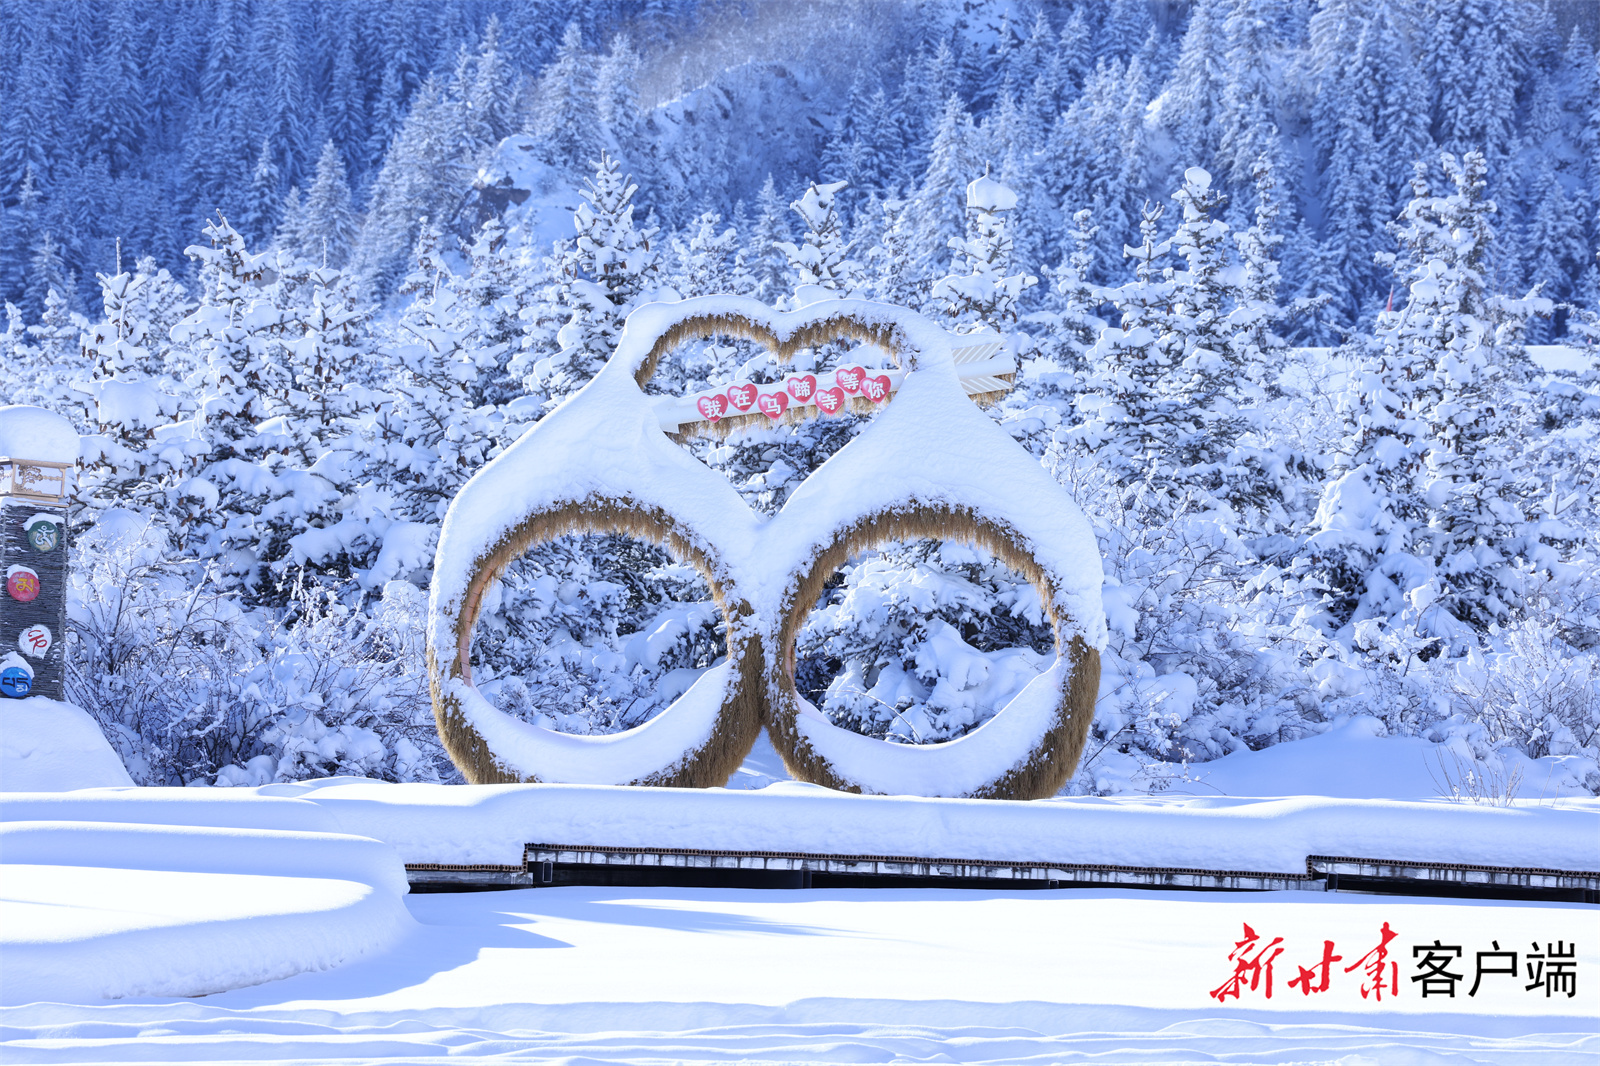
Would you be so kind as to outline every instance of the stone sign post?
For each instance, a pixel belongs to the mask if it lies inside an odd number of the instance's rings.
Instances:
[[[37,407],[0,407],[0,568],[4,573],[5,590],[0,593],[0,698],[46,697],[63,700],[67,581],[68,575],[67,508],[78,451],[78,437],[66,419]]]

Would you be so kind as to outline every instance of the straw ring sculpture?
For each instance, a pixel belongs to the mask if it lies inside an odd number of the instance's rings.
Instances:
[[[798,779],[855,791],[896,791],[893,777],[841,770],[814,720],[805,722],[793,681],[794,635],[824,583],[851,555],[891,540],[930,536],[979,544],[1028,576],[1054,626],[1059,660],[1051,677],[1040,677],[1032,711],[1001,710],[1012,726],[996,730],[986,725],[958,741],[921,747],[969,752],[1006,743],[1003,772],[932,794],[1031,799],[1056,792],[1075,767],[1093,711],[1105,625],[1099,601],[1100,565],[1088,523],[1043,470],[965,397],[950,359],[952,337],[913,311],[858,301],[838,301],[785,314],[741,297],[710,297],[643,308],[631,315],[613,357],[592,381],[471,479],[453,502],[440,534],[429,613],[428,659],[436,722],[448,753],[470,783],[549,781],[704,787],[726,784],[766,725],[789,769]],[[494,708],[472,684],[472,636],[487,594],[512,562],[531,547],[566,534],[616,531],[664,546],[703,575],[726,624],[727,660],[707,670],[682,696],[641,726],[608,737],[572,736],[525,723]],[[798,349],[846,339],[868,342],[887,352],[903,370],[901,398],[798,488],[778,516],[766,521],[753,513],[728,482],[675,443],[643,389],[663,356],[686,340],[713,336],[755,339],[787,362]],[[950,458],[951,486],[929,485],[925,459],[945,448],[952,427],[981,444],[984,461]],[[850,499],[859,512],[842,520],[826,506],[830,482],[871,483],[860,471],[876,463],[889,473]],[[848,734],[893,760],[896,745]],[[902,477],[893,473],[896,454],[917,458]],[[1070,544],[1085,560],[1046,546]]]
[[[471,580],[456,630],[456,649],[450,672],[454,678],[471,685],[471,640],[486,592],[514,560],[534,546],[573,533],[621,533],[665,547],[678,559],[692,564],[706,581],[726,622],[728,663],[735,664],[712,732],[697,749],[683,753],[677,762],[628,784],[708,788],[724,785],[749,752],[761,730],[763,718],[761,657],[758,644],[739,622],[749,607],[730,598],[721,568],[713,563],[703,543],[679,528],[671,516],[628,500],[596,496],[531,515],[499,542],[493,552],[481,560]],[[436,724],[449,756],[471,784],[513,783],[537,778],[508,768],[448,697],[442,699],[437,676],[433,680]]]

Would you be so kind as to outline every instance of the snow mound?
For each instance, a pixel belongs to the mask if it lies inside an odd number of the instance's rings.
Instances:
[[[80,821],[10,821],[0,824],[0,864],[82,866],[181,873],[222,873],[357,881],[398,897],[408,891],[404,870],[391,847],[374,839],[342,834],[204,826],[158,825]]]
[[[42,697],[0,701],[0,792],[48,792],[100,787],[133,786],[132,779],[93,718],[76,706]]]
[[[0,1002],[82,1001],[137,996],[199,996],[340,965],[394,942],[411,920],[399,898],[371,886],[344,880],[255,875],[1,864],[0,944],[5,960]]]
[[[665,847],[1037,862],[1062,862],[1192,869],[1304,873],[1307,855],[1353,856],[1398,861],[1458,863],[1574,870],[1600,870],[1600,800],[1520,801],[1508,806],[1304,796],[1261,798],[1170,796],[1155,798],[1063,798],[1029,802],[951,798],[860,796],[789,781],[752,791],[565,785],[502,785],[471,788],[426,784],[391,784],[348,779],[264,787],[275,797],[295,796],[324,809],[345,832],[384,840],[411,863],[476,863],[521,865],[526,842],[607,847]],[[54,817],[75,818],[63,804]]]
[[[1382,722],[1361,715],[1321,735],[1282,743],[1257,751],[1244,750],[1189,768],[1187,780],[1170,786],[1171,793],[1262,797],[1301,794],[1354,799],[1377,797],[1430,800],[1459,791],[1464,802],[1473,802],[1472,788],[1481,790],[1475,800],[1489,804],[1501,797],[1488,795],[1486,790],[1515,784],[1513,797],[1535,802],[1591,797],[1575,767],[1577,756],[1529,758],[1511,749],[1502,749],[1495,757],[1505,764],[1494,783],[1466,777],[1475,764],[1470,751],[1413,737],[1388,736]]]
[[[297,797],[300,789],[282,797],[274,792],[283,786],[264,786],[257,790],[237,788],[143,788],[57,793],[17,793],[0,795],[0,823],[29,822],[89,822],[325,833],[342,832],[340,824],[320,806]],[[359,779],[330,778],[324,783],[335,784]]]
[[[174,789],[15,795],[0,806],[0,949],[6,960],[0,1002],[202,995],[344,964],[395,944],[414,924],[402,900],[408,890],[403,865],[392,847],[373,839],[323,831],[335,821],[309,803],[263,796]]]
[[[0,456],[68,463],[75,462],[79,456],[79,439],[70,422],[61,415],[36,406],[24,405],[0,406]]]

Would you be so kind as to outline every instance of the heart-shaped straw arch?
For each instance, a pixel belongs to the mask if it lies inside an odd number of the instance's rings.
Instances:
[[[791,770],[801,779],[864,791],[892,791],[834,766],[819,748],[817,726],[796,727],[791,658],[797,594],[827,577],[852,550],[884,540],[861,525],[980,542],[1030,576],[1056,625],[1057,642],[1070,661],[1065,676],[1049,678],[1053,717],[1025,727],[1029,742],[1004,775],[956,794],[1031,797],[1057,788],[1075,765],[1091,712],[1105,622],[1100,608],[1098,555],[1092,572],[1040,559],[1040,545],[1054,538],[1094,547],[1088,523],[1042,469],[965,399],[950,361],[951,335],[907,309],[859,301],[835,301],[783,314],[747,298],[711,297],[641,308],[630,316],[615,354],[594,380],[463,486],[441,529],[430,608],[428,656],[436,719],[447,750],[470,782],[564,780],[705,787],[725,783],[767,720]],[[938,490],[873,511],[914,517],[835,523],[815,520],[759,522],[727,482],[674,444],[661,430],[643,388],[663,355],[686,340],[717,335],[756,339],[786,359],[799,349],[848,338],[886,350],[906,372],[920,370],[937,403],[955,397],[971,419],[947,409],[944,415],[1018,453],[1008,461],[1021,491],[1055,493],[1060,514],[1014,523],[981,515],[1007,511],[1004,496],[977,490],[978,504],[947,500]],[[511,561],[535,544],[569,533],[619,531],[666,546],[705,576],[727,623],[729,661],[707,673],[678,700],[640,727],[607,737],[573,737],[520,722],[490,706],[471,683],[471,636],[486,593]],[[781,568],[788,578],[761,582],[750,573],[771,551],[798,560]],[[877,421],[823,467],[858,461]],[[966,752],[1002,739],[1003,731],[986,726],[962,741]],[[609,422],[604,435],[593,432],[596,414]],[[564,462],[584,470],[568,476]]]

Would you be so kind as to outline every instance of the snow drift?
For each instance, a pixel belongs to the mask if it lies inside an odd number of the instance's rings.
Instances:
[[[401,899],[408,890],[402,864],[392,848],[373,839],[323,831],[332,821],[309,804],[207,790],[164,790],[147,802],[148,790],[96,790],[84,792],[15,796],[0,805],[0,949],[5,957],[0,1002],[201,995],[337,966],[392,945],[413,923]]]
[[[0,792],[39,792],[115,786],[130,786],[134,783],[98,725],[85,711],[73,705],[41,697],[0,701]]]

